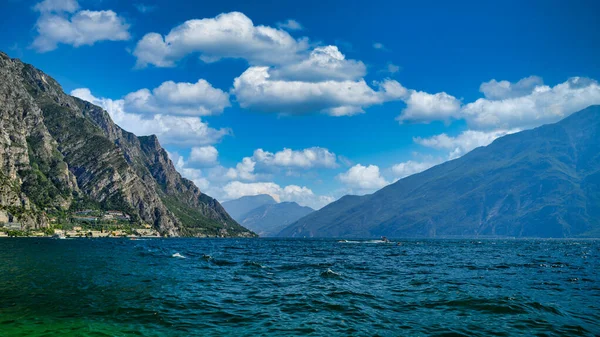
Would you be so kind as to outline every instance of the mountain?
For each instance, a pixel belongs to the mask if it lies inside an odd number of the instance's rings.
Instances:
[[[239,221],[242,225],[256,233],[261,237],[274,237],[283,229],[297,220],[315,211],[311,207],[301,206],[294,202],[283,202],[281,203],[264,205],[254,209],[244,215],[242,220]]]
[[[223,206],[232,218],[241,223],[244,219],[244,215],[252,210],[264,205],[270,205],[278,203],[269,195],[264,194],[260,195],[250,196],[246,196],[233,200],[227,201],[222,204]]]
[[[42,71],[0,52],[0,218],[9,219],[30,228],[38,228],[47,226],[49,214],[67,212],[85,208],[121,210],[133,217],[134,221],[150,223],[162,234],[173,236],[251,236],[255,235],[235,222],[216,200],[204,194],[190,181],[181,177],[155,136],[138,137],[114,124],[106,111],[90,103],[65,94],[57,82]]]
[[[312,208],[301,206],[294,202],[284,202],[278,203],[269,195],[246,196],[230,201],[224,202],[223,206],[233,218],[245,227],[253,231],[262,237],[276,236],[281,230],[293,222],[314,211]]]
[[[279,236],[302,237],[410,237],[477,236],[481,235],[521,237],[600,237],[600,106],[593,106],[573,114],[559,122],[499,138],[487,147],[477,148],[464,156],[400,180],[370,195],[360,196],[347,196],[299,220],[282,231]]]

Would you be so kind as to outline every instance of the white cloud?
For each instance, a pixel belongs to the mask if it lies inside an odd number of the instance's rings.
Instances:
[[[210,127],[198,117],[183,117],[159,114],[156,114],[148,118],[143,115],[127,112],[124,107],[124,100],[114,100],[106,98],[98,98],[92,95],[89,89],[85,88],[80,88],[72,91],[71,95],[82,99],[104,108],[109,114],[114,122],[126,130],[140,136],[155,134],[163,144],[196,145],[198,146],[212,144],[219,142],[221,138],[231,133],[230,129],[214,129]]]
[[[221,166],[217,166],[210,168],[205,171],[188,166],[192,161],[192,153],[187,161],[180,155],[176,152],[168,152],[169,156],[173,162],[176,169],[186,178],[194,182],[203,192],[219,200],[224,201],[238,198],[243,196],[263,194],[270,194],[277,202],[290,201],[294,201],[301,205],[308,206],[317,209],[335,200],[332,196],[315,195],[311,189],[305,186],[291,185],[281,186],[273,182],[243,182],[234,179],[253,180],[259,176],[253,173],[255,162],[249,157],[244,158],[235,168],[227,169]]]
[[[379,166],[373,165],[365,166],[358,164],[349,169],[348,171],[340,174],[337,177],[340,181],[351,188],[357,188],[365,190],[373,190],[381,188],[389,184],[380,174]]]
[[[412,139],[417,143],[424,146],[437,149],[449,150],[449,159],[455,159],[465,154],[478,147],[490,145],[495,139],[521,130],[515,129],[512,130],[499,130],[486,132],[486,131],[467,130],[455,137],[451,137],[444,133],[428,138],[416,137]]]
[[[206,193],[206,189],[210,188],[210,182],[203,176],[203,172],[199,169],[193,168],[188,167],[188,164],[183,157],[176,152],[167,152],[176,169],[183,177],[188,179],[192,181],[203,193]]]
[[[276,80],[270,79],[269,67],[251,67],[234,80],[234,87],[231,92],[236,95],[237,100],[242,107],[255,109],[266,112],[272,112],[296,114],[315,112],[322,112],[335,116],[351,115],[364,112],[363,108],[390,100],[397,99],[398,89],[402,86],[395,81],[387,80],[379,85],[379,91],[374,90],[366,84],[365,80],[353,81],[327,81],[315,83],[311,82]]]
[[[229,95],[221,90],[214,87],[204,79],[199,79],[196,83],[192,83],[167,81],[151,91],[148,89],[141,89],[135,92],[130,93],[124,97],[125,110],[142,114],[153,114],[164,113],[180,115],[203,116],[217,114],[221,113],[225,108],[230,106]]]
[[[155,33],[146,34],[137,44],[133,53],[137,58],[137,67],[144,67],[150,64],[159,67],[173,67],[177,61],[190,54],[200,54],[200,59],[206,62],[213,62],[223,58],[242,58],[253,64],[283,64],[299,59],[298,54],[308,49],[308,42],[304,39],[296,40],[284,30],[260,25],[256,27],[249,18],[239,11],[229,13],[223,13],[213,18],[189,20],[174,28],[165,36]]]
[[[190,152],[189,161],[193,163],[205,166],[213,166],[217,164],[218,154],[218,150],[214,146],[210,146],[196,147],[192,147]]]
[[[392,166],[392,171],[395,177],[399,179],[424,171],[440,163],[440,160],[431,159],[426,161],[417,161],[409,160],[405,162],[399,163]]]
[[[429,122],[435,120],[441,120],[448,121],[456,116],[460,110],[461,102],[453,96],[443,92],[431,94],[421,91],[410,90],[410,93],[405,100],[406,106],[401,115],[397,118],[400,122],[406,121],[417,122]]]
[[[535,87],[530,94],[523,96],[498,100],[480,99],[463,107],[461,115],[472,128],[483,129],[496,129],[531,128],[544,124],[556,122],[573,113],[595,104],[600,104],[600,86],[597,81],[588,78],[574,77],[553,87],[542,85]]]
[[[255,180],[256,176],[254,173],[256,163],[253,159],[249,157],[245,157],[241,162],[237,164],[235,168],[229,168],[225,175],[228,179],[233,180],[237,179],[250,180]]]
[[[480,91],[484,94],[487,99],[494,100],[499,100],[508,98],[512,98],[524,96],[531,94],[536,87],[544,84],[541,78],[536,76],[531,76],[522,79],[515,83],[504,80],[499,82],[494,79],[488,82],[485,82],[480,85]]]
[[[77,1],[57,0],[44,0],[33,8],[41,13],[37,21],[35,27],[38,33],[32,44],[33,48],[40,52],[47,52],[56,49],[59,43],[71,45],[77,47],[84,45],[92,45],[97,42],[106,40],[111,41],[121,41],[130,39],[129,26],[124,19],[111,10],[96,11],[84,10],[77,11],[79,7]]]
[[[600,86],[596,80],[580,77],[574,77],[552,87],[543,84],[540,78],[531,76],[514,83],[493,80],[482,84],[480,90],[486,96],[466,105],[462,105],[460,100],[444,92],[433,94],[411,90],[404,100],[407,106],[397,119],[401,121],[409,121],[426,123],[437,120],[448,121],[455,119],[464,119],[471,129],[484,130],[505,130],[533,128],[544,124],[556,122],[572,113],[583,109],[591,105],[600,104]]]
[[[313,82],[327,81],[331,80],[336,81],[357,80],[365,76],[366,72],[366,67],[362,61],[348,60],[344,56],[339,50],[337,46],[331,46],[317,47],[312,50],[308,58],[300,62],[287,65],[276,68],[269,71],[270,79],[279,80]]]
[[[300,23],[295,20],[291,19],[289,19],[284,22],[281,22],[277,24],[278,27],[287,30],[292,31],[296,31],[303,30],[304,28]]]
[[[334,198],[327,196],[319,196],[314,194],[312,190],[305,186],[289,185],[283,187],[273,182],[265,182],[245,183],[237,181],[233,181],[223,187],[223,200],[237,199],[243,196],[257,195],[262,194],[267,194],[273,197],[277,202],[290,201],[297,202],[298,204],[318,209],[333,201]]]
[[[299,150],[294,150],[286,148],[279,152],[273,153],[259,149],[255,150],[253,157],[255,161],[271,166],[306,168],[320,167],[329,168],[335,168],[338,166],[336,160],[336,155],[325,148],[315,147]]]

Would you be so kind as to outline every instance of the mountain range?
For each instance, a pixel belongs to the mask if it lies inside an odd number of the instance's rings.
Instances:
[[[269,195],[257,195],[255,196],[246,196],[230,201],[224,202],[223,206],[233,218],[245,227],[253,231],[262,237],[269,237],[276,236],[281,230],[302,217],[314,212],[312,208],[300,205],[294,202],[278,202]]]
[[[488,146],[478,148],[460,158],[446,162],[420,173],[404,178],[372,194],[363,196],[346,196],[288,226],[278,235],[286,237],[431,237],[466,236],[553,237],[600,237],[600,106],[591,106],[556,123],[501,137]]]
[[[87,208],[124,211],[136,221],[152,224],[162,235],[177,236],[256,236],[230,217],[218,201],[203,193],[189,180],[182,178],[155,136],[138,137],[114,124],[107,112],[97,106],[66,94],[55,80],[40,70],[0,52],[0,218],[20,223],[26,228],[38,228],[48,226],[48,214],[66,212]]]

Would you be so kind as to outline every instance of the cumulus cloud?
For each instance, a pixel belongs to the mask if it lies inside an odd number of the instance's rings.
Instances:
[[[296,31],[303,30],[304,28],[300,23],[295,20],[291,19],[286,20],[286,21],[278,23],[277,24],[278,27],[289,31]]]
[[[107,111],[115,123],[124,129],[137,135],[157,135],[162,144],[194,145],[198,146],[212,144],[219,142],[221,138],[231,133],[230,129],[214,129],[197,117],[184,117],[160,114],[149,116],[128,112],[125,108],[125,102],[123,99],[115,100],[104,98],[98,98],[94,96],[88,88],[80,88],[72,91],[71,95],[87,101],[101,107]]]
[[[480,90],[486,97],[464,105],[456,98],[444,92],[433,94],[411,90],[404,100],[407,106],[397,119],[401,121],[409,121],[426,123],[437,120],[448,121],[455,119],[464,119],[472,130],[504,130],[533,128],[545,124],[555,122],[575,112],[595,104],[600,104],[600,86],[596,80],[580,77],[574,77],[552,87],[543,84],[539,77],[531,76],[514,83],[493,80],[482,84]]]
[[[395,177],[399,179],[424,171],[442,162],[433,158],[425,161],[417,161],[409,160],[405,162],[399,163],[392,166],[392,171]]]
[[[214,87],[204,79],[199,79],[196,83],[192,83],[167,81],[151,91],[148,89],[141,89],[135,92],[130,93],[124,97],[125,110],[142,114],[157,114],[164,113],[180,115],[203,116],[217,114],[221,113],[225,108],[230,106],[229,95],[221,90]]]
[[[480,92],[482,92],[487,99],[494,100],[502,100],[502,99],[519,97],[531,94],[536,87],[543,85],[543,80],[539,77],[535,76],[531,76],[522,79],[515,83],[504,80],[499,82],[494,79],[488,82],[485,82],[480,85]]]
[[[241,162],[237,164],[235,168],[230,168],[226,173],[226,177],[231,180],[237,179],[250,180],[255,180],[256,176],[254,173],[256,163],[253,159],[249,157],[245,157]]]
[[[210,187],[210,182],[203,176],[203,172],[199,169],[189,167],[188,164],[183,157],[176,152],[167,152],[170,158],[178,172],[185,178],[190,180],[203,192]]]
[[[549,123],[555,122],[575,112],[595,104],[600,104],[600,86],[597,81],[588,78],[578,77],[573,77],[564,82],[551,87],[544,85],[537,85],[530,94],[522,96],[497,100],[493,100],[481,98],[464,106],[461,112],[461,117],[465,119],[471,128],[484,129],[495,129],[530,128]]]
[[[336,168],[337,166],[336,155],[325,148],[317,147],[314,147],[301,150],[294,150],[285,148],[281,151],[274,153],[258,149],[254,151],[253,159],[266,165],[272,166],[304,168],[322,167],[327,168]]]
[[[474,130],[467,130],[455,137],[451,137],[444,133],[427,138],[414,137],[413,140],[420,145],[436,149],[443,149],[449,151],[448,159],[455,159],[465,154],[478,147],[490,145],[495,139],[503,136],[520,131],[519,129],[514,129],[512,130],[478,131]]]
[[[190,54],[200,54],[200,59],[206,62],[212,62],[225,58],[237,58],[244,59],[253,64],[283,64],[299,59],[298,54],[308,49],[308,42],[304,39],[296,40],[284,30],[261,25],[255,26],[250,18],[239,12],[223,13],[213,18],[189,20],[174,28],[165,36],[155,33],[146,34],[137,44],[133,53],[137,58],[137,67],[144,67],[150,64],[159,67],[173,67],[177,61]]]
[[[315,82],[289,81],[272,79],[268,67],[251,67],[235,79],[232,93],[236,95],[237,100],[242,107],[255,109],[266,112],[297,114],[313,112],[322,112],[334,116],[351,115],[364,112],[363,108],[390,100],[397,99],[398,91],[402,86],[395,81],[387,80],[379,84],[379,91],[373,90],[364,80],[352,81],[333,81]]]
[[[421,91],[410,90],[409,94],[405,100],[406,106],[402,113],[397,119],[401,122],[405,121],[418,122],[429,122],[435,120],[441,120],[448,121],[456,116],[460,110],[461,102],[453,96],[443,92],[432,94]]]
[[[337,178],[346,185],[351,188],[356,188],[366,190],[373,190],[381,188],[389,184],[381,175],[379,167],[375,165],[364,166],[360,164],[357,164],[345,172],[338,175]]]
[[[285,148],[281,151],[274,153],[259,149],[255,150],[251,157],[244,157],[235,167],[224,170],[225,169],[212,170],[216,175],[220,175],[230,180],[234,180],[238,179],[252,181],[260,177],[264,177],[269,168],[305,169],[314,168],[336,168],[338,166],[335,154],[324,148],[315,147],[299,150],[294,150]]]
[[[192,147],[190,152],[189,161],[196,164],[204,166],[213,166],[217,164],[218,154],[218,150],[214,146],[210,146],[196,147]]]
[[[277,202],[290,201],[297,202],[298,204],[318,209],[333,201],[335,198],[328,196],[319,196],[314,194],[312,190],[305,186],[289,185],[283,187],[273,182],[265,182],[245,183],[237,181],[233,181],[223,187],[223,200],[237,199],[243,196],[247,196],[263,194],[267,194],[273,197]]]
[[[127,40],[131,37],[128,31],[129,26],[124,19],[111,10],[94,11],[86,10],[79,10],[79,4],[73,0],[46,0],[34,6],[35,10],[41,13],[35,25],[38,35],[34,40],[32,44],[33,48],[40,52],[47,52],[56,49],[59,44],[67,44],[76,47],[84,45],[92,45],[99,41],[118,41]]]
[[[317,47],[312,50],[308,58],[300,62],[283,66],[270,70],[270,75],[272,79],[279,79],[291,81],[317,82],[322,81],[337,81],[354,80],[362,78],[366,73],[366,67],[362,61],[348,60],[344,56],[339,50],[337,46],[329,45],[330,46]]]

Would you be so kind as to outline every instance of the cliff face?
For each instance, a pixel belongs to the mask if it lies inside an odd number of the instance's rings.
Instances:
[[[254,234],[237,224],[224,210],[216,200],[204,194],[190,181],[180,176],[155,136],[138,137],[114,124],[106,112],[93,104],[65,94],[55,80],[31,66],[0,53],[0,216],[7,215],[29,227],[44,227],[47,222],[46,211],[75,209],[82,205],[95,205],[100,208],[123,210],[137,219],[153,224],[161,233],[173,236],[253,236]]]

